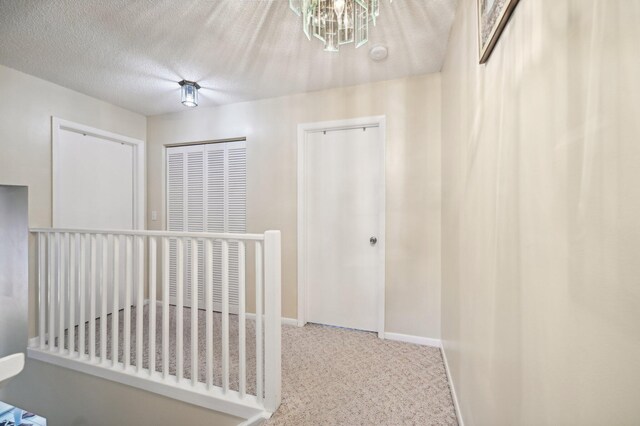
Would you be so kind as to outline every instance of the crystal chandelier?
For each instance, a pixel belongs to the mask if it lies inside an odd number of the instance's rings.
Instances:
[[[367,43],[369,34],[369,20],[375,26],[379,11],[379,0],[289,0],[290,7],[298,16],[302,16],[302,27],[304,33],[310,40],[312,35],[324,43],[324,51],[337,52],[341,44],[354,43],[357,48]]]

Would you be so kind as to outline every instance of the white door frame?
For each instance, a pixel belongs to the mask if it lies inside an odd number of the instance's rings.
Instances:
[[[298,140],[297,147],[298,151],[297,166],[297,194],[298,198],[297,207],[297,261],[298,271],[297,275],[298,305],[298,314],[297,323],[300,327],[306,325],[307,302],[307,273],[306,246],[307,241],[306,232],[306,195],[304,190],[305,186],[305,142],[309,133],[327,130],[339,130],[366,127],[379,127],[383,151],[381,169],[383,174],[382,185],[382,194],[379,207],[381,213],[380,218],[380,236],[378,244],[382,254],[383,260],[386,259],[385,235],[386,231],[385,212],[386,175],[385,171],[386,143],[385,116],[373,116],[360,118],[311,123],[298,124]],[[379,269],[377,292],[378,304],[378,323],[377,330],[379,338],[384,338],[385,318],[385,261],[383,261]]]
[[[56,214],[58,206],[57,201],[59,178],[58,161],[60,138],[60,131],[63,130],[76,132],[115,142],[131,145],[133,150],[133,229],[145,229],[145,142],[140,140],[65,120],[56,117],[52,117],[52,224],[54,228],[59,226],[58,218]]]

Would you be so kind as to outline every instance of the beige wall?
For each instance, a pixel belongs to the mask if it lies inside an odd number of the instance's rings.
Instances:
[[[29,226],[34,227],[45,227],[51,225],[51,117],[53,116],[142,140],[146,139],[146,118],[140,115],[102,101],[0,65],[0,184],[25,185],[29,187]]]
[[[640,243],[640,56],[640,2],[636,0],[522,0],[486,67],[477,65],[475,0],[461,0],[443,72],[443,193],[442,230],[443,316],[442,331],[446,353],[466,425],[637,425],[640,420]]]
[[[52,199],[51,120],[52,116],[135,138],[144,140],[146,136],[146,118],[140,115],[91,97],[0,65],[0,184],[23,185],[28,187],[29,201],[29,227],[50,227],[52,222],[51,211]],[[30,266],[30,290],[29,295],[30,311],[34,312],[36,294],[34,276],[33,262]],[[30,335],[35,335],[35,315],[30,316]],[[35,257],[34,245],[30,243],[30,255]]]
[[[146,139],[146,117],[0,65],[0,184],[27,185],[29,195],[29,226],[51,226],[51,115],[139,139]],[[46,416],[52,425],[93,425],[132,424],[151,425],[175,423],[202,423],[225,425],[239,424],[239,419],[169,399],[130,387],[40,362],[28,360],[24,371],[1,389],[2,399]],[[35,287],[32,270],[30,276],[30,291],[31,313],[34,305]],[[31,316],[30,334],[35,336],[35,317]]]
[[[235,417],[138,389],[122,384],[27,358],[25,369],[6,385],[5,393],[1,396],[7,402],[46,417],[49,425],[56,426],[97,426],[128,425],[149,426],[180,425],[203,425],[228,426],[240,424],[243,420]]]
[[[150,228],[161,229],[163,221],[163,151],[166,144],[240,137],[247,137],[248,153],[248,228],[251,233],[277,228],[282,231],[283,251],[283,316],[297,318],[296,236],[297,230],[297,193],[296,186],[297,164],[297,124],[386,114],[387,177],[386,233],[387,237],[386,288],[386,331],[438,338],[440,328],[440,75],[429,75],[379,83],[210,108],[199,108],[185,112],[148,118],[148,210],[157,210],[161,220],[148,223]]]

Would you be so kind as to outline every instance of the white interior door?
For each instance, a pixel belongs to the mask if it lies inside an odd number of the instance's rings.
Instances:
[[[133,229],[134,221],[134,206],[133,202],[134,186],[134,146],[94,136],[60,128],[58,135],[57,150],[55,158],[56,179],[54,220],[56,227],[65,228],[104,229]]]
[[[54,207],[53,218],[54,226],[58,228],[81,229],[107,229],[124,230],[133,229],[135,224],[135,214],[134,199],[136,178],[134,174],[136,170],[134,145],[114,140],[111,136],[100,137],[101,131],[94,129],[95,133],[76,130],[63,126],[54,125],[55,136],[53,161],[54,177]],[[86,241],[86,258],[89,259],[90,250],[95,249],[99,264],[104,248],[103,240],[97,237],[93,246],[89,237]],[[107,264],[107,298],[108,314],[113,311],[113,290],[109,285],[112,281],[112,263]],[[123,271],[119,271],[119,305],[123,308],[125,297]],[[114,240],[108,238],[106,249],[112,253]],[[96,306],[101,306],[102,294],[99,290],[96,299]],[[80,278],[79,284],[88,285],[88,277]],[[86,291],[85,305],[90,304],[90,293]],[[75,300],[75,309],[78,313],[80,300]],[[121,242],[120,253],[124,253],[124,242]],[[102,282],[97,282],[98,288],[102,288]],[[79,247],[79,240],[74,243]]]
[[[361,128],[308,133],[305,140],[304,157],[306,256],[307,321],[311,322],[371,331],[378,331],[381,270],[384,263],[384,251],[382,241],[384,230],[384,166],[384,151],[381,131],[377,126],[365,129]]]

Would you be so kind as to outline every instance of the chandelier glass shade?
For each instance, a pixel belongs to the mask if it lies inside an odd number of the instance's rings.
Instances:
[[[379,14],[379,6],[380,0],[289,0],[290,8],[298,15],[302,17],[302,30],[309,40],[312,36],[323,42],[325,51],[338,52],[340,45],[354,43],[357,48],[367,43],[369,36],[369,21],[374,27]]]

